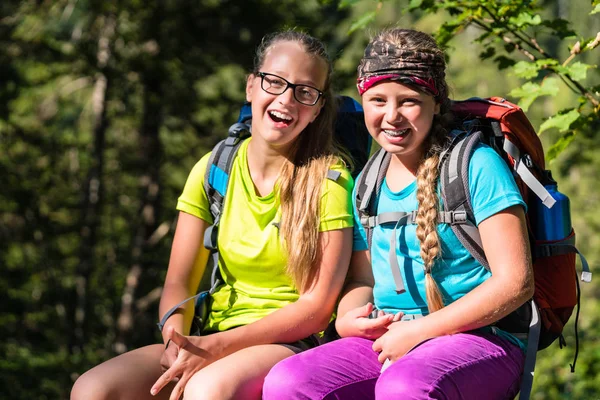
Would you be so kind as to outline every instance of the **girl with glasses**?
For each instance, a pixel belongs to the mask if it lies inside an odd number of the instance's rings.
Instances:
[[[334,151],[332,142],[335,107],[330,87],[331,64],[322,43],[308,35],[293,30],[267,36],[257,50],[254,70],[246,81],[246,95],[252,109],[252,137],[243,142],[234,160],[219,228],[220,270],[224,282],[212,296],[211,311],[201,336],[189,336],[193,305],[189,302],[168,319],[162,332],[164,344],[148,346],[119,356],[96,367],[80,377],[72,390],[71,399],[196,399],[260,399],[264,377],[275,363],[318,344],[314,334],[325,329],[331,317],[346,274],[351,252],[353,219],[351,202],[352,178]],[[180,211],[160,307],[161,316],[174,305],[195,293],[209,255],[202,244],[204,231],[213,223],[203,183],[209,157],[208,153],[193,167],[177,206]],[[330,170],[337,171],[340,177],[335,181],[326,178]]]
[[[282,361],[271,370],[264,383],[264,399],[361,399],[512,399],[518,391],[525,357],[523,343],[515,337],[491,325],[532,298],[534,287],[524,213],[524,203],[509,168],[494,150],[482,144],[475,148],[469,164],[469,186],[474,214],[491,272],[484,268],[462,245],[448,224],[440,224],[439,172],[440,154],[450,139],[449,129],[452,118],[445,75],[445,55],[428,34],[408,29],[392,29],[381,32],[368,44],[358,69],[358,89],[362,99],[366,125],[371,135],[391,157],[376,202],[377,215],[416,211],[415,223],[394,228],[393,223],[373,227],[370,245],[355,208],[354,249],[346,285],[338,308],[336,328],[342,338]],[[396,290],[395,275],[399,275],[406,290]],[[379,311],[373,315],[373,302]]]

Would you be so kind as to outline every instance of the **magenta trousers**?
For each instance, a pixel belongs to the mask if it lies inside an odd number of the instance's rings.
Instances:
[[[282,399],[297,400],[364,400],[421,399],[476,400],[513,399],[518,394],[524,361],[524,353],[518,346],[492,334],[473,331],[436,338],[425,342],[416,347],[381,373],[382,364],[378,360],[378,354],[372,350],[372,340],[358,338],[344,338],[290,357],[277,364],[266,377],[263,389],[263,400],[278,400]]]

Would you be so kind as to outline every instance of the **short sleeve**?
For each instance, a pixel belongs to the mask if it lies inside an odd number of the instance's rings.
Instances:
[[[210,155],[210,152],[200,159],[192,169],[188,177],[182,193],[177,202],[177,210],[193,215],[206,221],[212,223],[212,216],[209,210],[209,203],[203,186],[204,184],[205,173]]]
[[[341,173],[337,180],[326,179],[321,197],[320,210],[320,220],[319,231],[321,232],[345,228],[353,226],[352,207],[352,203],[351,198],[354,182],[350,173],[340,161],[331,167],[332,170]]]
[[[471,158],[469,166],[469,186],[476,224],[479,225],[482,221],[499,212],[514,205],[520,205],[527,209],[514,179],[511,171],[508,166],[500,156],[491,147],[481,144],[476,147]]]

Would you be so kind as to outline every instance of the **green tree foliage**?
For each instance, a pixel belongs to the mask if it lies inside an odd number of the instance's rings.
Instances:
[[[483,0],[460,0],[456,1],[410,0],[405,7],[406,11],[429,13],[445,13],[449,16],[434,34],[441,47],[448,47],[451,40],[471,27],[476,28],[477,36],[474,40],[480,45],[480,60],[493,59],[500,71],[508,69],[516,76],[525,80],[522,86],[511,91],[510,95],[519,99],[519,105],[526,111],[535,100],[543,96],[558,96],[561,91],[559,81],[563,82],[567,89],[579,96],[574,105],[549,116],[539,127],[539,134],[549,129],[556,129],[563,134],[548,152],[548,157],[551,161],[572,141],[578,131],[584,130],[600,118],[600,86],[586,82],[588,70],[597,69],[597,65],[589,64],[580,60],[585,53],[594,51],[600,44],[600,31],[590,36],[584,36],[575,32],[575,26],[566,19],[545,13],[543,1]],[[351,26],[350,32],[365,27],[374,20],[386,1],[379,0],[373,10],[362,16]],[[556,44],[556,40],[568,40],[572,42],[567,55],[549,50]],[[590,15],[598,13],[599,1],[593,0],[589,11]],[[359,1],[343,1],[339,7],[354,5]]]
[[[314,2],[254,0],[244,1],[174,1],[148,2],[130,1],[60,0],[8,2],[0,4],[0,183],[0,263],[3,268],[0,332],[5,339],[0,345],[0,383],[5,398],[67,398],[76,375],[117,353],[157,341],[157,306],[168,260],[176,199],[192,166],[224,135],[244,100],[245,74],[251,70],[255,46],[264,34],[289,26],[318,31],[321,24],[333,25],[344,16]]]
[[[371,30],[390,25],[388,19],[407,14],[416,16],[417,20],[411,26],[401,22],[395,25],[414,27],[432,33],[441,45],[447,48],[449,59],[449,80],[453,85],[456,98],[498,95],[506,97],[522,106],[537,127],[546,149],[546,157],[562,192],[570,196],[578,247],[586,256],[595,275],[599,273],[600,247],[598,240],[599,219],[597,212],[600,194],[597,183],[599,159],[595,151],[600,144],[599,130],[600,126],[600,94],[598,66],[600,62],[600,38],[599,1],[546,1],[478,0],[439,1],[435,0],[364,0],[344,2],[347,7],[368,9],[353,17],[352,31]],[[596,278],[591,284],[582,284],[582,305],[579,320],[579,350],[575,373],[569,372],[575,352],[575,313],[571,318],[564,332],[568,347],[560,349],[558,343],[539,353],[532,399],[590,399],[600,397],[597,365],[600,360],[599,329],[599,286]],[[478,66],[474,75],[473,65]]]
[[[172,0],[159,2],[79,0],[0,1],[0,264],[1,268],[0,345],[0,399],[64,399],[77,375],[115,354],[157,341],[157,309],[176,217],[174,207],[190,169],[226,132],[244,100],[245,74],[251,69],[254,47],[264,34],[285,27],[300,27],[324,39],[335,58],[335,88],[356,98],[356,67],[368,38],[367,31],[398,24],[435,33],[450,55],[450,78],[456,98],[505,94],[530,103],[529,116],[544,130],[542,138],[555,159],[552,166],[563,190],[571,196],[579,244],[597,274],[600,257],[597,175],[600,160],[593,150],[599,145],[597,107],[598,49],[593,45],[598,29],[598,1],[579,0],[527,1],[277,0]],[[600,351],[594,340],[598,335],[598,284],[585,286],[580,326],[581,349],[575,375],[566,368],[573,355],[572,321],[567,327],[567,350],[540,352],[534,391],[535,399],[600,398],[596,377]],[[473,79],[472,65],[477,65],[477,79]]]

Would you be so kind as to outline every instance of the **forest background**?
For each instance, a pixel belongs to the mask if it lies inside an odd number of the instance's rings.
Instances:
[[[244,78],[251,68],[254,48],[264,34],[286,27],[299,27],[325,40],[335,60],[335,90],[356,98],[355,70],[370,34],[383,26],[413,27],[434,34],[448,49],[452,98],[499,95],[525,106],[534,125],[539,128],[559,189],[570,196],[578,245],[595,273],[600,272],[599,153],[598,83],[600,8],[597,0],[484,1],[372,0],[169,0],[157,1],[38,0],[2,1],[0,8],[0,272],[0,399],[67,399],[72,384],[81,372],[118,353],[158,341],[157,310],[176,219],[175,204],[191,168],[226,132],[244,100]],[[560,350],[557,342],[539,354],[532,399],[600,399],[600,283],[583,284],[579,330],[580,346],[575,375],[569,369],[575,353],[574,316],[564,330],[568,346]]]

